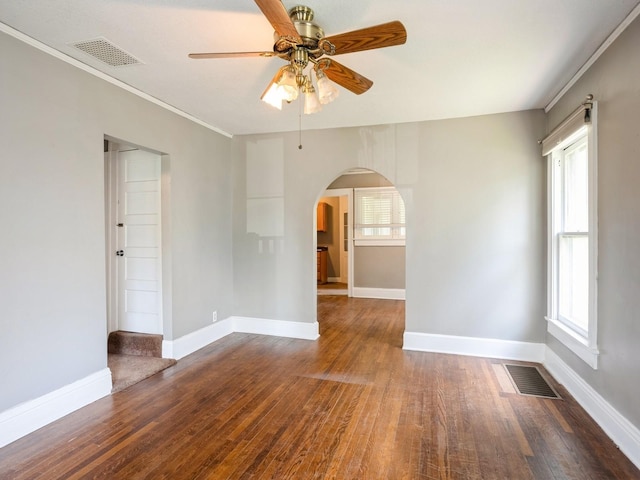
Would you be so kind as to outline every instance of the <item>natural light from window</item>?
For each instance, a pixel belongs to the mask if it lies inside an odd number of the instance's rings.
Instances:
[[[597,189],[596,106],[591,97],[558,127],[542,141],[543,155],[547,156],[549,164],[549,220],[548,309],[546,318],[548,322],[548,332],[596,370],[598,361],[597,336]]]
[[[355,244],[360,246],[369,245],[404,245],[406,232],[405,221],[405,209],[404,202],[398,191],[392,187],[377,187],[373,188],[354,188],[354,205],[355,215],[354,236]]]
[[[561,198],[562,214],[559,220],[560,226],[558,234],[558,280],[559,318],[571,328],[575,328],[580,334],[586,336],[588,331],[589,274],[588,201],[588,171],[587,140],[586,131],[584,136],[558,154],[559,167],[562,178]]]

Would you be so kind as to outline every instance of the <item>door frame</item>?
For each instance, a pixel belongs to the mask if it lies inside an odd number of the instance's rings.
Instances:
[[[172,334],[171,303],[171,270],[170,263],[171,257],[169,214],[170,195],[169,178],[169,155],[162,153],[150,148],[140,146],[105,135],[104,162],[105,230],[106,301],[107,334],[119,329],[118,320],[118,296],[115,288],[118,272],[115,255],[118,240],[116,222],[118,214],[116,186],[118,181],[118,153],[123,150],[140,149],[156,154],[160,157],[161,176],[160,181],[160,263],[160,316],[162,335],[166,338]]]
[[[331,197],[340,197],[347,196],[347,242],[348,246],[347,255],[347,293],[348,297],[353,297],[353,283],[354,275],[353,268],[354,264],[353,255],[353,206],[353,188],[342,188],[340,189],[330,189],[326,190],[321,194],[320,198]],[[316,201],[316,210],[319,201]],[[342,219],[340,222],[342,226]]]
[[[117,233],[114,227],[114,223],[117,216],[117,196],[113,196],[116,190],[117,178],[117,165],[119,145],[118,143],[105,139],[107,147],[104,154],[105,184],[105,226],[106,246],[105,253],[106,275],[107,325],[107,334],[118,330],[118,312],[117,295],[114,291],[114,286],[117,281],[117,272],[116,264],[113,258],[117,247]]]

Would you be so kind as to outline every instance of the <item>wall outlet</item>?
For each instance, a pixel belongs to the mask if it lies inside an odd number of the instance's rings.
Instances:
[[[217,311],[213,311],[212,318],[212,323],[218,322],[217,321]]]

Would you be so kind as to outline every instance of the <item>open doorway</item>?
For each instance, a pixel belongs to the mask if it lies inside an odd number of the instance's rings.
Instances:
[[[119,142],[107,141],[105,145],[106,217],[108,325],[108,332],[119,330],[141,333],[162,335],[163,331],[162,306],[161,184],[161,154]]]
[[[163,325],[162,224],[162,154],[114,140],[105,138],[104,145],[105,179],[105,212],[107,291],[107,365],[111,372],[113,392],[119,391],[176,363],[173,359],[163,358]]]
[[[321,194],[317,204],[317,291],[319,295],[347,295],[351,297],[404,300],[406,270],[404,201],[392,183],[375,171],[359,168],[347,171],[335,179]]]
[[[317,206],[317,294],[322,295],[345,295],[352,296],[352,259],[350,246],[352,241],[350,224],[352,203],[352,189],[327,189],[319,200]]]

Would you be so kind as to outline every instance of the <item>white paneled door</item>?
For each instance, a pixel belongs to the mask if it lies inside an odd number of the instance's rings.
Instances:
[[[162,334],[161,295],[161,199],[160,193],[161,165],[161,156],[147,151],[136,149],[118,152],[116,189],[117,187],[116,252],[116,271],[114,292],[117,296],[118,329],[126,331]]]

